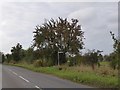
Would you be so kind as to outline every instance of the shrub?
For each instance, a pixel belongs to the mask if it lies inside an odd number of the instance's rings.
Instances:
[[[12,64],[16,64],[16,61],[12,60],[8,63]]]
[[[113,68],[115,70],[118,66],[118,61],[116,60],[112,60],[110,63],[111,68]]]
[[[70,56],[67,61],[67,65],[69,66],[73,66],[74,64],[73,60]]]
[[[54,64],[53,60],[52,60],[49,58],[46,62],[47,66],[53,66]]]
[[[34,67],[42,67],[43,65],[43,64],[42,60],[37,60],[33,63]]]
[[[53,61],[51,59],[47,59],[45,58],[41,60],[42,62],[42,66],[44,67],[49,66],[53,66]]]

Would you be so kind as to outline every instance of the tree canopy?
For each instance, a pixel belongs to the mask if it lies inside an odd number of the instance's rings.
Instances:
[[[22,45],[20,45],[19,42],[16,46],[12,47],[11,51],[12,53],[12,57],[15,61],[19,61],[22,57],[21,58],[22,53],[21,55],[22,47]]]
[[[34,35],[34,40],[33,38],[34,43],[33,46],[37,48],[37,49],[41,51],[48,52],[50,51],[52,53],[47,54],[49,55],[55,52],[61,51],[65,53],[67,52],[71,54],[79,54],[79,50],[82,49],[83,49],[83,45],[84,45],[83,41],[84,35],[83,37],[84,32],[81,29],[81,25],[78,25],[78,20],[76,19],[71,19],[71,21],[68,21],[66,17],[65,19],[59,17],[58,19],[54,20],[55,19],[50,19],[50,20],[41,25],[37,25],[34,32],[33,31]]]

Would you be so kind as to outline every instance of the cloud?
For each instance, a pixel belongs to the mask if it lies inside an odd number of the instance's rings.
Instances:
[[[33,35],[33,33],[32,33],[34,29],[37,24],[41,25],[44,22],[45,18],[49,20],[50,18],[54,18],[55,19],[60,16],[61,17],[68,17],[69,19],[74,18],[80,19],[79,20],[79,24],[81,24],[84,32],[85,32],[85,37],[86,39],[84,40],[86,49],[98,49],[102,50],[106,53],[112,52],[112,44],[113,44],[109,31],[113,31],[116,35],[117,33],[117,8],[117,3],[86,3],[80,2],[82,3],[70,2],[60,2],[62,3],[54,2],[38,2],[15,2],[13,3],[7,3],[3,4],[2,11],[2,19],[0,23],[1,28],[0,33],[0,40],[3,41],[1,45],[0,43],[0,47],[3,47],[0,50],[4,51],[5,53],[10,52],[10,48],[15,45],[19,42],[23,45],[24,48],[28,48],[30,45],[32,41]]]
[[[86,9],[79,10],[72,13],[67,17],[70,18],[75,18],[81,20],[79,21],[82,23],[86,22],[87,21],[94,19],[90,17],[92,17],[94,12],[94,8],[84,8]],[[83,22],[81,22],[81,21],[85,21]]]
[[[88,49],[96,49],[103,50],[105,55],[106,54],[112,52],[113,48],[112,49],[113,42],[111,38],[111,36],[109,32],[112,31],[116,34],[117,34],[118,29],[117,25],[118,27],[118,21],[117,23],[118,18],[117,11],[117,2],[116,5],[114,4],[109,3],[111,4],[109,5],[108,3],[105,7],[102,3],[97,6],[97,7],[93,5],[94,6],[88,6],[87,8],[78,10],[73,12],[68,15],[68,18],[73,18],[71,17],[79,19],[79,22],[82,26],[83,30],[85,33],[85,38],[86,38],[84,42],[85,42],[85,47]],[[112,12],[116,11],[115,13]]]

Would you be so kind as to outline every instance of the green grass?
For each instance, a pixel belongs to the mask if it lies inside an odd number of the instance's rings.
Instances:
[[[99,63],[104,66],[106,66],[104,65],[109,66],[109,63],[111,62],[104,61]]]
[[[60,77],[64,79],[67,79],[75,82],[80,83],[87,85],[89,85],[95,87],[101,87],[110,88],[114,88],[118,87],[118,77],[116,76],[106,75],[102,75],[95,73],[91,71],[92,72],[84,71],[86,72],[74,70],[76,68],[70,68],[59,70],[58,67],[34,67],[33,65],[23,64],[9,64],[12,65],[22,67],[36,72],[40,72],[48,74],[50,74]]]

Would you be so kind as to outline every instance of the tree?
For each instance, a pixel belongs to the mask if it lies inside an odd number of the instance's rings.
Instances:
[[[114,50],[113,56],[114,58],[112,60],[110,64],[113,69],[116,69],[117,67],[117,65],[119,69],[120,63],[118,62],[120,58],[120,40],[116,38],[114,34],[110,31],[110,33],[114,42],[113,46]],[[118,64],[119,64],[119,65],[118,66]]]
[[[2,55],[2,63],[4,63],[5,59],[5,55],[3,53]]]
[[[110,33],[114,42],[113,46],[115,53],[120,53],[120,40],[115,37],[114,32],[113,34],[110,30]]]
[[[12,61],[12,55],[10,54],[6,54],[6,62],[9,63],[10,61],[11,59]]]
[[[33,59],[33,49],[31,47],[24,51],[25,53],[25,60],[26,60],[31,63]]]
[[[39,59],[40,56],[38,51],[36,50],[35,52],[34,49],[31,47],[30,47],[26,50],[24,50],[24,60],[28,61],[29,63],[33,63],[33,60],[35,60]]]
[[[84,56],[85,58],[85,62],[84,63],[92,66],[93,71],[95,67],[95,64],[101,65],[99,63],[100,57],[101,59],[101,54],[99,54],[103,51],[97,50],[98,51],[92,50],[88,50],[87,54],[86,52]]]
[[[4,55],[1,51],[0,53],[0,63],[3,63],[5,59]]]
[[[20,45],[19,42],[16,46],[12,47],[11,52],[12,52],[12,56],[13,60],[17,61],[21,60],[22,57],[20,56],[24,55],[22,53],[22,45]]]
[[[42,25],[40,26],[36,26],[34,33],[33,31],[34,35],[34,40],[33,38],[34,43],[33,44],[34,48],[36,47],[39,52],[43,53],[44,57],[51,57],[52,59],[52,56],[54,60],[57,60],[57,54],[59,51],[64,53],[64,56],[66,52],[70,53],[71,54],[79,54],[81,49],[83,49],[83,45],[84,45],[83,41],[84,37],[83,34],[85,33],[81,30],[81,26],[79,25],[78,24],[78,20],[76,19],[71,19],[71,22],[68,21],[66,17],[65,19],[59,17],[57,20],[52,19],[46,22]]]

